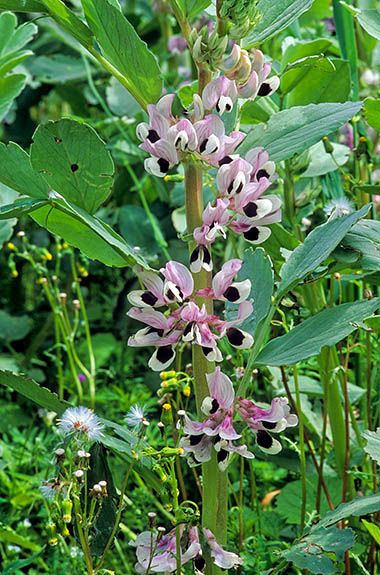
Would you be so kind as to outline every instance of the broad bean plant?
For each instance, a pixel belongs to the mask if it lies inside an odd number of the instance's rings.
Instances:
[[[376,62],[361,76],[364,46],[379,46],[380,26],[375,4],[334,2],[245,0],[166,0],[122,6],[115,0],[86,0],[70,3],[59,0],[0,0],[0,30],[8,31],[0,40],[0,81],[5,86],[0,115],[6,127],[19,94],[39,76],[30,51],[22,50],[35,34],[49,34],[75,53],[91,104],[103,111],[102,123],[75,113],[39,124],[27,150],[7,137],[0,145],[1,218],[4,223],[8,267],[15,282],[27,268],[39,287],[39,295],[53,316],[54,344],[50,352],[56,385],[49,390],[18,371],[1,371],[0,382],[49,412],[56,421],[47,474],[40,487],[48,518],[44,534],[47,544],[68,555],[67,538],[74,537],[80,550],[79,573],[216,574],[234,568],[239,573],[378,573],[375,542],[379,542],[377,481],[379,406],[378,365],[380,229],[378,219],[380,106],[373,87]],[[108,380],[97,355],[87,304],[92,261],[116,272],[129,267],[124,294],[129,306],[119,319],[126,326],[125,339],[131,374],[142,370],[156,387],[149,398],[108,419],[106,400],[99,401],[98,386]],[[254,461],[277,461],[300,479],[288,496],[292,512],[286,515],[290,530],[268,558],[260,523],[260,473]],[[121,228],[108,206],[120,172],[126,172],[138,197],[139,212]],[[144,508],[141,531],[123,521],[135,481],[153,493],[154,506]],[[152,9],[162,44],[153,41],[155,54],[139,36],[135,15]],[[11,238],[18,217],[23,223],[26,213],[55,239],[53,247],[42,247],[21,229]],[[160,224],[150,204],[157,195],[164,202],[168,224]],[[245,497],[260,527],[244,521]],[[166,238],[165,225],[175,226],[176,251]],[[116,93],[124,103],[123,115],[111,109]],[[150,231],[145,250],[133,236]],[[111,452],[117,459],[118,481],[110,469]],[[149,257],[149,240],[156,244],[160,256]],[[133,563],[124,559],[126,536],[129,556],[136,555]],[[234,508],[238,515],[236,533],[231,526]],[[17,27],[15,12],[20,12],[24,23]],[[104,95],[111,85],[114,99]],[[319,8],[326,22],[318,21]]]

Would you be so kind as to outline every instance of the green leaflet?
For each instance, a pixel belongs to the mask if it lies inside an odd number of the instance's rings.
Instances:
[[[296,107],[273,114],[270,118],[266,127],[262,124],[256,125],[243,141],[237,150],[242,156],[255,146],[263,146],[269,154],[270,159],[276,162],[287,159],[302,152],[318,142],[322,137],[330,134],[349,121],[362,107],[362,102],[346,102],[344,103],[322,103]]]
[[[361,10],[357,15],[357,19],[361,25],[366,31],[369,34],[378,40],[380,40],[380,15],[379,11],[375,9],[369,10]]]
[[[365,444],[364,449],[368,455],[380,465],[380,428],[378,428],[376,432],[374,432],[367,430],[362,432],[362,436],[367,440],[366,446]]]
[[[0,11],[7,10],[14,12],[25,12],[23,13],[33,12],[46,13],[47,11],[43,3],[38,0],[0,0]]]
[[[380,132],[380,99],[366,98],[364,101],[365,112],[365,116],[368,123],[371,127]]]
[[[264,347],[256,359],[255,364],[274,366],[291,365],[309,357],[318,354],[323,346],[330,346],[334,345],[351,333],[357,328],[356,323],[362,321],[374,313],[380,306],[380,298],[374,298],[370,300],[364,300],[351,303],[347,303],[331,308],[322,311],[299,324],[288,333],[272,340]]]
[[[310,57],[299,67],[289,69],[282,77],[281,82],[281,86],[286,82],[287,89],[293,85],[294,87],[290,92],[287,98],[287,107],[300,106],[306,105],[311,103],[318,104],[324,102],[345,102],[349,97],[351,89],[350,70],[348,62],[337,58],[329,59],[330,58]],[[309,64],[312,59],[312,65]]]
[[[312,5],[313,0],[276,0],[274,3],[273,0],[260,0],[257,7],[258,13],[262,15],[262,19],[247,37],[243,39],[243,48],[249,48],[258,43],[263,41],[284,29],[292,23]]]
[[[87,48],[91,48],[93,44],[93,35],[91,31],[82,20],[75,15],[61,0],[41,0],[48,10],[48,11],[55,20],[77,40],[84,46]]]
[[[279,285],[279,294],[284,294],[303,279],[323,262],[339,244],[351,227],[367,214],[370,206],[366,205],[358,211],[341,217],[333,219],[317,227],[306,237],[305,241],[292,252],[289,258],[282,267],[280,273],[282,280]]]
[[[258,325],[269,312],[274,285],[272,263],[270,259],[262,248],[258,248],[254,251],[251,247],[245,252],[242,266],[237,277],[237,281],[243,281],[248,278],[251,282],[251,291],[248,299],[253,299],[253,312],[250,317],[246,319],[240,327],[244,330],[253,335]],[[236,311],[239,306],[227,302],[226,308],[229,320],[235,318],[237,315]]]
[[[322,520],[317,523],[312,529],[312,531],[316,531],[322,527],[327,527],[336,523],[349,516],[363,516],[380,510],[380,493],[361,497],[358,497],[349,502],[340,504],[334,511],[329,511]]]
[[[81,250],[90,258],[98,260],[107,265],[121,267],[138,263],[146,269],[150,269],[145,259],[135,253],[122,238],[109,226],[96,217],[89,214],[80,208],[62,199],[54,199],[54,208],[50,205],[41,208],[33,213],[32,217],[40,225],[47,228],[50,232],[64,238],[69,243]]]
[[[60,416],[70,405],[67,401],[59,400],[57,395],[46,388],[42,387],[32,379],[21,375],[17,375],[9,371],[4,371],[0,370],[0,384],[13,389],[25,397],[31,400],[38,405],[45,408],[50,411],[54,411]]]
[[[34,198],[47,198],[50,190],[49,186],[40,174],[34,171],[31,165],[28,154],[17,144],[12,142],[7,145],[0,143],[0,163],[1,167],[0,174],[0,181],[7,186],[21,194],[25,194]]]
[[[133,27],[124,16],[120,10],[106,0],[82,0],[83,7],[88,24],[95,36],[105,56],[128,82],[131,94],[139,100],[143,99],[146,104],[155,103],[162,94],[162,80],[160,76],[160,70],[155,57],[144,42],[140,39]]]
[[[22,74],[14,74],[4,78],[0,78],[0,121],[2,121],[8,112],[14,99],[21,93],[25,85],[26,81],[26,76]]]

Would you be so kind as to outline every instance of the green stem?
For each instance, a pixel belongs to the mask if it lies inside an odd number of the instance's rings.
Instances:
[[[143,98],[142,94],[133,87],[125,76],[120,73],[108,60],[99,53],[96,49],[91,47],[87,47],[87,49],[94,58],[112,75],[118,79],[121,84],[125,87],[141,106],[146,112],[148,102]]]
[[[106,555],[113,541],[115,535],[117,531],[120,521],[123,508],[123,502],[124,496],[128,482],[129,476],[134,466],[135,460],[132,460],[129,466],[125,475],[121,489],[119,503],[114,525],[111,533],[103,552],[95,569],[95,573],[97,573],[102,565],[104,561]]]
[[[88,575],[92,575],[94,573],[91,555],[89,547],[88,542],[85,537],[82,527],[82,522],[83,518],[78,497],[76,494],[73,498],[75,514],[76,516],[76,523],[78,534],[83,552],[88,573]]]
[[[305,454],[304,431],[303,415],[302,410],[299,387],[298,372],[295,364],[293,367],[293,373],[295,389],[297,410],[298,411],[299,425],[299,445],[300,453],[301,475],[302,505],[301,503],[301,516],[300,527],[301,535],[303,534],[305,526],[306,508],[306,499],[307,495],[306,486],[306,459]]]
[[[90,363],[90,371],[88,375],[88,380],[89,386],[91,407],[93,408],[95,404],[95,381],[96,365],[91,336],[87,312],[77,276],[75,265],[74,253],[71,249],[70,256],[72,272],[77,297],[80,303],[80,311],[81,311],[84,324],[87,346]]]

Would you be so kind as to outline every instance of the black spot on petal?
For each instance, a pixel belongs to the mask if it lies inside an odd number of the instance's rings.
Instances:
[[[205,567],[206,564],[204,559],[201,555],[197,555],[194,559],[194,565],[197,570],[202,571]]]
[[[154,294],[148,291],[145,291],[141,296],[141,300],[146,304],[152,306],[154,306],[158,299]]]
[[[219,404],[218,401],[214,398],[212,401],[212,405],[210,410],[209,413],[212,414],[216,413],[217,412],[219,408]]]
[[[231,286],[227,288],[223,295],[228,301],[233,302],[237,301],[238,300],[240,296],[240,292],[239,291],[236,287]]]
[[[156,130],[152,129],[151,128],[148,132],[148,134],[147,139],[152,143],[153,143],[157,142],[160,138]]]
[[[277,423],[278,422],[274,422],[262,421],[262,425],[267,429],[274,429],[276,427]]]
[[[157,162],[160,168],[161,173],[167,173],[169,169],[169,161],[163,158],[159,158]]]
[[[204,435],[202,434],[198,435],[191,435],[190,438],[190,444],[191,446],[195,446],[199,444],[202,440]]]
[[[171,348],[173,347],[169,345],[167,346],[163,346],[158,348],[156,356],[158,361],[164,364],[174,357],[174,350]]]
[[[231,163],[233,160],[234,159],[229,156],[226,156],[223,158],[218,162],[219,166],[225,165]]]
[[[261,96],[267,96],[271,91],[272,90],[270,84],[266,83],[263,83],[260,87],[258,91],[258,95]]]
[[[79,168],[78,164],[74,164],[76,163],[72,164],[71,163],[70,169],[71,167],[71,170],[73,173],[77,171]]]
[[[210,264],[211,260],[211,255],[209,251],[206,247],[203,247],[203,262],[206,264]]]
[[[200,249],[200,248],[198,245],[193,251],[191,254],[190,258],[190,262],[191,264],[197,261],[199,257]]]
[[[262,447],[268,449],[272,446],[273,440],[270,434],[265,431],[261,430],[257,430],[257,444]]]
[[[259,180],[264,177],[267,178],[271,177],[270,176],[268,172],[264,169],[261,169],[257,171],[256,175],[256,179]]]
[[[191,322],[187,324],[184,330],[183,335],[185,336],[189,334],[191,332],[193,325],[194,322]]]
[[[229,328],[228,327],[226,334],[228,339],[233,346],[241,346],[244,340],[244,335],[239,329],[233,327]]]
[[[259,231],[257,227],[253,227],[248,230],[248,231],[243,233],[244,237],[249,241],[254,241],[258,240],[259,236]]]
[[[62,139],[59,138],[55,136],[54,139],[55,142],[58,143],[62,143]]]
[[[202,141],[199,148],[201,154],[202,153],[206,150],[206,149],[208,141],[207,137],[206,139]]]
[[[246,216],[251,218],[257,216],[257,204],[254,202],[249,202],[243,209],[244,212]]]

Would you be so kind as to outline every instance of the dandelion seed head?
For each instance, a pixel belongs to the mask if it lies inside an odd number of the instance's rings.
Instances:
[[[62,418],[58,420],[58,424],[59,432],[65,435],[80,433],[84,434],[88,440],[97,440],[103,436],[102,429],[105,427],[101,424],[100,420],[92,410],[81,406],[82,407],[69,408],[63,413]]]
[[[137,404],[131,407],[125,417],[125,421],[127,425],[135,431],[139,430],[143,426],[148,426],[149,423],[146,417],[146,411],[145,407],[141,407]]]
[[[353,211],[353,203],[349,199],[345,197],[335,199],[331,200],[324,208],[324,212],[329,216],[335,211],[337,217],[341,217]]]

